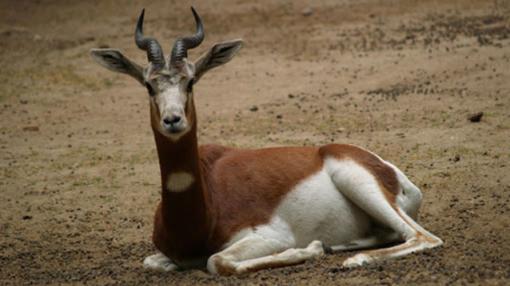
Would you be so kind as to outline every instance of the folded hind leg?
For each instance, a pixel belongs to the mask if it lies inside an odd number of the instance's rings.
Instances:
[[[281,267],[298,264],[314,257],[324,254],[322,243],[319,241],[313,241],[305,248],[292,248],[296,245],[292,233],[287,226],[278,221],[268,226],[259,226],[256,231],[247,234],[241,239],[233,243],[224,250],[213,255],[209,259],[207,265],[209,272],[225,275],[232,274],[239,274],[269,268]]]
[[[399,235],[404,242],[395,246],[380,249],[365,251],[359,253],[345,261],[343,266],[350,267],[357,266],[374,261],[398,257],[417,251],[438,246],[442,244],[441,240],[424,229],[397,206],[396,200],[397,195],[389,192],[383,188],[381,183],[365,168],[357,163],[352,161],[335,161],[328,162],[332,180],[341,192],[345,196],[364,211],[381,225],[392,230]]]
[[[363,251],[347,259],[343,263],[343,267],[356,267],[367,263],[400,257],[415,252],[436,247],[442,245],[442,240],[427,231],[420,226],[406,214],[402,210],[398,209],[397,212],[407,224],[415,230],[415,233],[407,238],[404,243],[395,246],[372,250]]]
[[[324,254],[323,246],[320,241],[315,240],[310,243],[306,248],[289,248],[282,252],[269,255],[257,258],[246,260],[239,263],[237,267],[237,273],[242,273],[256,271],[262,269],[280,267],[293,265],[301,263],[305,261]]]
[[[307,260],[324,254],[322,243],[319,241],[313,241],[305,248],[290,248],[272,240],[256,236],[248,236],[222,251],[213,255],[208,259],[207,267],[210,273],[225,275],[234,274],[240,274],[270,268],[280,267],[293,265],[301,263]]]
[[[386,232],[384,233],[377,233],[372,236],[360,239],[354,240],[344,244],[329,246],[324,249],[329,253],[334,253],[344,251],[349,251],[363,249],[372,248],[385,245],[391,243],[397,242],[397,241],[401,240],[400,235],[394,232]]]

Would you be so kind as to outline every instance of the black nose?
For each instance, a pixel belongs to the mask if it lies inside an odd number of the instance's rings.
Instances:
[[[181,121],[181,117],[179,116],[174,115],[174,116],[169,117],[165,117],[163,120],[164,124],[167,125],[171,125],[169,126],[179,123]]]

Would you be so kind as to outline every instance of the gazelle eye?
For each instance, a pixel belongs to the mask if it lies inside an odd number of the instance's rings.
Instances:
[[[150,96],[154,96],[155,95],[154,91],[152,87],[149,83],[145,83],[145,85],[147,89]]]
[[[187,87],[187,91],[188,93],[192,92],[193,87],[195,80],[194,82],[194,78],[193,78],[189,80]]]

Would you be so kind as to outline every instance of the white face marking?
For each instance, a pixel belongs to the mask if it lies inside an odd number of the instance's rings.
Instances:
[[[186,94],[180,90],[179,86],[172,86],[167,88],[156,96],[156,102],[159,108],[160,114],[160,118],[164,118],[165,116],[178,115],[184,118],[185,112],[186,98]]]
[[[160,93],[156,97],[156,102],[159,108],[160,114],[160,118],[164,118],[167,116],[179,116],[185,120],[185,108],[187,100],[186,92],[180,89],[180,85],[173,85],[168,87],[167,87]]]
[[[185,172],[175,172],[177,173],[172,173],[168,176],[166,184],[167,189],[172,192],[182,192],[187,190],[193,183],[195,179],[193,175],[189,173]]]
[[[187,82],[183,76],[179,74],[175,74],[172,76],[159,78],[153,81],[153,88],[157,91],[151,101],[156,106],[159,111],[159,114],[153,114],[159,122],[157,127],[162,134],[175,141],[177,140],[185,134],[191,129],[191,124],[188,120],[186,113],[187,106],[191,100],[192,93],[188,94],[186,88]]]

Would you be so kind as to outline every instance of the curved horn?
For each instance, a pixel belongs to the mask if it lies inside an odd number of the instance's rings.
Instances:
[[[197,47],[203,41],[204,37],[204,31],[202,21],[200,17],[193,7],[191,7],[192,12],[196,23],[196,32],[193,36],[185,37],[180,38],[176,40],[173,47],[170,58],[170,66],[175,66],[179,64],[183,59],[187,57],[187,50]]]
[[[149,62],[152,63],[155,69],[162,69],[165,65],[165,61],[161,46],[156,39],[149,37],[145,38],[143,35],[143,27],[144,15],[145,9],[143,9],[140,15],[136,26],[135,35],[135,41],[137,46],[141,49],[147,52],[147,57]]]

